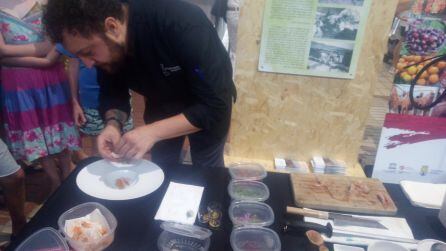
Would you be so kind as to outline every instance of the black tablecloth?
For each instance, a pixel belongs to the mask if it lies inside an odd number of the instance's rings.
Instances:
[[[43,227],[52,227],[57,229],[57,220],[62,213],[75,206],[87,202],[99,202],[105,206],[114,214],[118,221],[114,243],[106,250],[157,250],[157,239],[161,232],[160,221],[155,221],[154,217],[170,181],[205,186],[201,207],[205,207],[210,202],[218,202],[222,204],[224,211],[221,228],[213,231],[210,250],[223,251],[231,250],[229,239],[232,226],[227,214],[227,209],[230,203],[227,187],[230,178],[226,168],[201,168],[183,165],[171,166],[162,166],[166,176],[164,183],[157,191],[145,197],[126,201],[110,201],[98,199],[85,194],[77,188],[76,181],[77,174],[84,166],[97,160],[92,158],[81,162],[73,173],[47,201],[35,216],[26,226],[22,233],[9,245],[8,250],[12,250],[30,235]],[[292,195],[290,182],[287,174],[269,173],[264,182],[270,189],[270,198],[265,202],[272,207],[275,214],[275,222],[270,228],[278,232],[282,243],[282,250],[315,250],[303,236],[292,236],[280,234],[285,211],[286,205],[292,205]],[[406,217],[416,238],[421,239],[429,238],[446,240],[446,231],[441,225],[438,219],[438,210],[432,210],[412,207],[397,185],[385,185],[399,208],[398,216]]]

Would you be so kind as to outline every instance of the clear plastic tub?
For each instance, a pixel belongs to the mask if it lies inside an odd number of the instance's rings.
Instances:
[[[240,201],[258,201],[262,202],[268,199],[270,194],[268,187],[264,183],[256,181],[233,180],[229,183],[228,188],[228,192],[230,196],[233,200]]]
[[[116,228],[117,226],[117,221],[113,214],[105,207],[98,203],[93,202],[89,202],[77,206],[69,210],[64,213],[59,217],[58,222],[59,230],[64,234],[65,238],[68,242],[71,247],[76,250],[91,251],[99,251],[104,249],[110,245],[113,242]],[[97,208],[105,218],[110,229],[106,234],[99,239],[95,241],[88,242],[84,242],[70,238],[64,230],[66,220],[68,220],[83,217],[93,212]]]
[[[264,179],[267,175],[267,173],[262,165],[255,163],[236,163],[229,165],[229,172],[233,180],[260,180]]]
[[[69,251],[69,248],[63,237],[59,233],[58,231],[52,228],[47,227],[40,230],[34,233],[23,242],[19,245],[16,251],[27,251],[44,250],[65,251]]]
[[[239,227],[234,229],[231,234],[230,240],[231,246],[234,251],[250,251],[257,250],[280,251],[281,249],[281,243],[279,237],[276,232],[270,229],[262,227],[257,227],[249,226],[247,227]]]
[[[180,223],[163,222],[160,227],[164,230],[159,237],[157,242],[159,251],[170,251],[174,250],[191,251],[207,251],[209,247],[210,243],[210,237],[212,233],[210,230],[201,227],[190,225],[178,224]]]
[[[250,225],[251,226],[270,226],[274,221],[274,213],[271,207],[265,203],[259,202],[245,202],[234,202],[230,204],[229,211],[229,216],[234,226]]]

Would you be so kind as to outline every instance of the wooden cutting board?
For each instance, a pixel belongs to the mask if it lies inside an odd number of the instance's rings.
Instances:
[[[389,195],[382,182],[377,179],[362,178],[354,177],[331,175],[301,174],[292,173],[290,176],[296,206],[322,210],[329,210],[354,213],[358,213],[382,215],[395,215],[397,211],[397,207]],[[387,198],[386,202],[381,198]]]

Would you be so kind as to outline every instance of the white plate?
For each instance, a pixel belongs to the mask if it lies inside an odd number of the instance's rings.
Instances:
[[[106,184],[106,178],[111,173],[119,170],[123,170],[123,168],[119,168],[112,166],[107,160],[99,160],[84,167],[77,176],[76,183],[80,190],[91,196],[102,199],[111,200],[126,200],[138,198],[152,193],[160,187],[164,180],[164,174],[161,168],[152,162],[145,160],[143,160],[133,167],[127,169],[138,174],[136,182],[130,186],[124,189],[120,189],[114,188]]]

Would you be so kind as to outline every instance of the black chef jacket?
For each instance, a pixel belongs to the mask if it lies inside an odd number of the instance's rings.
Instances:
[[[146,122],[152,122],[183,113],[189,122],[196,127],[200,128],[210,137],[217,139],[222,139],[226,136],[230,121],[232,102],[235,101],[236,92],[232,77],[232,69],[229,57],[214,28],[205,15],[198,7],[178,0],[128,0],[129,7],[128,40],[129,49],[124,65],[117,73],[111,74],[98,70],[98,79],[101,85],[100,98],[100,109],[103,116],[108,109],[118,109],[130,113],[129,98],[129,89],[141,94],[146,97],[146,109],[144,115]]]

